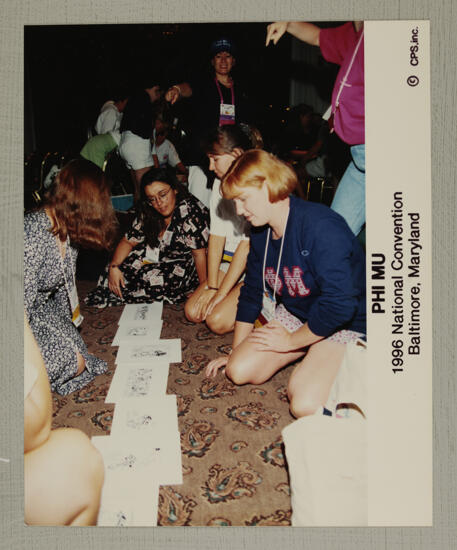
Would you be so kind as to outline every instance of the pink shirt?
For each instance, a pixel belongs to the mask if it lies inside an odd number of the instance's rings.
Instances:
[[[336,79],[332,95],[332,111],[334,115],[334,127],[337,134],[343,141],[350,145],[365,144],[364,81],[364,45],[362,36],[358,50],[354,57],[355,51],[363,30],[356,33],[352,21],[338,27],[321,29],[319,38],[322,55],[328,61],[341,66]],[[347,73],[346,83],[342,85],[343,79]]]

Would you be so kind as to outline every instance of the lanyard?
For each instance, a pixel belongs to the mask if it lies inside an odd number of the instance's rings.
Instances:
[[[221,89],[217,78],[215,78],[215,82],[219,93],[220,99],[220,103],[222,104],[225,102],[224,101]],[[235,104],[234,95],[234,83],[232,80],[231,87],[231,102],[233,106]]]
[[[79,304],[74,304],[74,300],[71,292],[70,291],[65,272],[64,263],[59,243],[60,241],[58,236],[56,236],[56,242],[58,250],[60,262],[64,279],[64,283],[66,288],[70,304],[70,308],[72,311],[72,316],[73,318],[75,308],[78,308],[77,314],[79,317]],[[76,289],[75,273],[73,267],[70,248],[69,249],[70,241],[68,234],[65,244],[66,245],[65,252],[68,248],[70,259],[70,265],[72,273],[73,284],[73,288]]]
[[[339,90],[335,100],[335,111],[339,106],[339,100],[343,90],[345,86],[350,87],[352,86],[347,83],[347,79],[351,70],[361,43],[364,33],[364,29],[362,31],[357,44],[354,50],[350,63],[346,72],[342,80],[341,81]]]
[[[284,240],[286,229],[287,224],[290,211],[290,204],[287,214],[282,235],[278,262],[275,277],[275,281],[273,289],[273,300],[275,303],[275,298],[278,276],[283,249]],[[264,294],[266,294],[265,278],[266,262],[271,229],[269,226],[268,230],[266,242],[264,255],[263,270],[263,286]]]

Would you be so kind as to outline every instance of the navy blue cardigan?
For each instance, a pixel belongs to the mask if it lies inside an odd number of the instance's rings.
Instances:
[[[309,329],[316,335],[326,337],[341,329],[347,329],[366,333],[366,292],[365,255],[357,239],[341,216],[324,205],[305,201],[290,195],[290,211],[284,238],[283,252],[279,272],[276,296],[278,303],[282,302],[288,311],[304,322],[308,322]],[[251,231],[251,240],[245,280],[240,294],[236,320],[253,323],[261,311],[263,290],[262,279],[263,262],[268,226]],[[281,239],[273,240],[271,234],[266,265],[266,288],[273,288],[278,261]]]

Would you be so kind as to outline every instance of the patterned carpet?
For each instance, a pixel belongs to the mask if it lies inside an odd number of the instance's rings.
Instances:
[[[251,386],[236,387],[221,373],[214,379],[205,379],[204,369],[209,360],[230,349],[232,335],[218,336],[208,331],[204,325],[194,325],[186,320],[182,305],[164,305],[161,338],[182,338],[183,363],[170,365],[167,393],[177,394],[179,426],[181,437],[183,485],[160,487],[158,522],[160,526],[219,526],[290,525],[291,512],[289,482],[280,430],[293,421],[288,409],[286,386],[290,368],[286,368],[261,387]],[[118,348],[110,346],[117,329],[117,322],[123,308],[117,307],[100,310],[82,305],[82,312],[85,318],[82,327],[82,336],[91,352],[107,361],[109,366],[107,373],[98,377],[84,389],[64,397],[53,394],[54,410],[53,427],[78,427],[89,436],[109,434],[115,405],[104,402],[115,368],[115,358]],[[94,282],[80,281],[78,287],[81,301]]]

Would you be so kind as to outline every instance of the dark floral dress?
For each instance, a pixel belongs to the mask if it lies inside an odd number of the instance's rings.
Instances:
[[[77,249],[67,245],[65,257],[61,262],[59,249],[54,235],[49,230],[52,224],[43,209],[26,215],[24,219],[24,306],[30,326],[43,356],[52,391],[64,395],[80,389],[90,382],[96,375],[107,371],[107,363],[90,354],[76,327],[72,323],[71,309],[66,284],[72,287],[77,254]],[[77,351],[84,357],[86,369],[75,378],[77,368]],[[62,268],[62,262],[65,270],[65,280]]]
[[[186,299],[187,295],[197,287],[199,283],[192,252],[197,249],[206,248],[209,234],[209,216],[207,208],[192,195],[186,195],[175,207],[170,224],[160,240],[157,249],[151,249],[146,243],[142,225],[139,220],[135,219],[130,230],[126,233],[125,238],[135,246],[119,267],[124,277],[126,287],[122,289],[123,301],[110,291],[108,285],[109,265],[100,277],[96,288],[89,292],[85,301],[88,305],[101,307],[131,303],[146,303],[156,301],[164,301],[170,303],[177,303]]]

